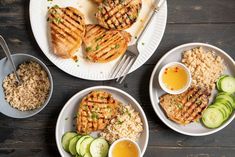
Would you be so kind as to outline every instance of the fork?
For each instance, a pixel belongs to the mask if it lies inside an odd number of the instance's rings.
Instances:
[[[134,45],[128,46],[126,53],[122,56],[120,60],[115,67],[111,74],[111,78],[117,78],[116,81],[117,82],[120,84],[123,82],[131,68],[135,62],[139,55],[138,45],[141,38],[146,31],[150,24],[153,18],[158,12],[165,2],[167,0],[159,0],[158,3],[154,9],[152,14],[143,30],[141,32],[137,39],[137,40]]]

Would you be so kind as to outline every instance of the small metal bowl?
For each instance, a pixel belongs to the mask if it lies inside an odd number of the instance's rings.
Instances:
[[[1,59],[0,62],[0,105],[0,112],[5,115],[9,117],[15,118],[19,118],[19,119],[23,118],[27,118],[35,115],[41,111],[48,103],[52,95],[53,89],[53,80],[51,74],[49,70],[44,63],[35,57],[27,54],[14,54],[12,55],[11,55],[14,62],[16,66],[17,69],[20,64],[21,64],[28,61],[33,61],[41,65],[41,66],[47,73],[50,83],[50,90],[48,94],[48,97],[44,104],[42,105],[38,108],[33,110],[27,111],[21,111],[12,107],[11,106],[5,99],[5,97],[4,90],[2,85],[4,78],[13,72],[9,61],[5,58]]]

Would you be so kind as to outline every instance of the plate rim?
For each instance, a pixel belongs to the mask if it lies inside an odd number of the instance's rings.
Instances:
[[[176,128],[166,122],[164,118],[158,113],[160,112],[155,106],[155,104],[153,96],[152,87],[153,83],[153,79],[156,73],[157,69],[164,59],[166,58],[172,53],[176,50],[182,48],[190,46],[199,46],[197,45],[208,47],[216,50],[220,52],[224,55],[235,65],[235,61],[233,60],[231,56],[230,56],[223,50],[217,47],[210,44],[198,42],[192,42],[183,44],[180,45],[175,47],[162,56],[155,66],[151,74],[150,80],[149,83],[149,92],[151,103],[152,106],[156,114],[161,121],[170,128],[175,131],[182,134],[190,136],[204,136],[213,134],[223,129],[231,123],[235,118],[235,113],[231,116],[229,120],[221,126],[220,127],[205,133],[189,133]],[[156,104],[159,105],[159,103]]]
[[[82,93],[85,93],[94,90],[101,89],[108,90],[112,90],[117,92],[121,94],[126,96],[133,101],[143,115],[143,119],[145,124],[147,128],[143,128],[146,130],[146,142],[145,140],[143,151],[141,151],[141,153],[142,157],[145,153],[148,145],[149,139],[149,126],[147,118],[145,113],[141,106],[136,99],[126,92],[120,89],[114,87],[108,86],[92,86],[94,87],[89,87],[82,90],[81,90],[73,95],[64,105],[62,109],[61,109],[58,117],[56,123],[55,132],[55,136],[57,149],[58,149],[61,156],[63,156],[63,154],[61,148],[59,147],[60,141],[60,139],[57,139],[59,132],[58,124],[61,119],[62,115],[62,112],[68,107],[69,103],[79,95]]]
[[[44,52],[41,45],[39,44],[38,40],[35,35],[36,33],[35,28],[33,26],[32,22],[32,18],[33,18],[31,13],[32,11],[32,1],[34,0],[30,0],[29,3],[29,14],[30,26],[33,33],[34,39],[35,39],[37,44],[42,52],[47,58],[51,63],[61,70],[67,74],[69,74],[71,76],[81,79],[93,81],[105,81],[117,79],[115,78],[106,77],[100,78],[86,77],[82,76],[78,76],[74,74],[70,71],[67,71],[59,66],[60,65],[55,64],[54,61],[52,61],[48,55],[49,54],[44,53]],[[147,57],[146,56],[146,60],[141,64],[140,64],[134,69],[131,68],[128,74],[130,74],[135,71],[137,70],[145,64],[154,54],[158,48],[162,40],[165,33],[167,23],[168,15],[168,8],[167,1],[165,1],[163,7],[165,7],[166,11],[165,12],[166,16],[163,23],[163,27],[159,42],[159,43],[155,44],[157,45],[156,49],[154,49],[153,53]]]

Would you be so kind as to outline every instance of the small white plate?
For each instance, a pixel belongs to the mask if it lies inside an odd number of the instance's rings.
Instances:
[[[187,44],[181,45],[171,50],[162,57],[156,65],[152,73],[149,86],[149,90],[151,102],[154,109],[159,118],[169,127],[174,130],[182,134],[193,136],[202,136],[212,134],[219,131],[228,125],[235,117],[235,112],[230,118],[230,119],[221,126],[219,128],[213,129],[209,129],[205,127],[199,122],[197,122],[191,123],[185,126],[177,124],[169,119],[168,119],[163,110],[160,106],[159,101],[159,97],[165,93],[161,88],[158,82],[158,77],[160,69],[166,64],[168,63],[178,61],[176,62],[181,62],[182,54],[184,51],[189,50],[196,47],[202,47],[206,50],[210,50],[214,51],[216,55],[220,56],[224,61],[224,63],[227,69],[224,72],[224,74],[235,76],[235,62],[227,53],[220,49],[214,46],[208,44],[202,43],[189,43]],[[211,97],[210,101],[211,103],[212,99],[217,92],[218,91],[214,90]]]
[[[112,94],[114,98],[120,101],[124,104],[131,104],[135,111],[139,112],[141,118],[143,123],[143,127],[144,129],[139,139],[138,143],[140,147],[142,155],[143,156],[146,150],[148,142],[149,136],[149,128],[147,119],[145,114],[139,103],[131,96],[125,92],[119,89],[111,87],[105,86],[94,86],[96,87],[91,87],[83,90],[74,95],[64,106],[59,115],[56,126],[56,141],[58,149],[62,157],[71,157],[71,155],[64,151],[61,144],[61,139],[64,133],[68,131],[74,131],[76,130],[75,125],[75,117],[76,117],[79,105],[83,97],[90,93],[91,91],[96,90],[103,90],[108,92]]]
[[[83,58],[82,47],[75,53],[79,56],[79,60],[80,61],[76,62],[71,59],[62,59],[54,55],[49,46],[47,23],[47,16],[48,8],[54,5],[58,5],[61,7],[71,6],[79,9],[84,15],[86,20],[86,24],[93,23],[93,24],[97,23],[94,15],[97,10],[97,5],[91,0],[54,0],[49,2],[48,0],[30,0],[30,9],[29,7],[30,19],[31,25],[34,36],[39,46],[43,52],[48,58],[52,62],[59,68],[65,72],[73,76],[85,79],[92,80],[111,80],[110,74],[120,58],[108,63],[92,63]],[[163,36],[165,29],[167,18],[167,3],[165,3],[161,9],[157,14],[152,20],[150,27],[147,29],[146,33],[140,41],[140,43],[138,46],[140,54],[130,71],[131,72],[137,69],[145,63],[153,54],[157,48]],[[132,35],[132,43],[136,41],[135,36],[143,26],[143,22],[150,14],[153,3],[158,0],[142,0],[142,8],[139,16],[135,24],[126,30]]]

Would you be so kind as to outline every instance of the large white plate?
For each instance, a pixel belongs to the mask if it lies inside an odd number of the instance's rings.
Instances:
[[[178,132],[186,135],[195,136],[202,136],[212,134],[219,131],[220,130],[227,126],[235,117],[235,113],[234,112],[230,119],[221,126],[220,127],[215,129],[211,129],[205,128],[202,124],[197,122],[191,123],[185,126],[179,125],[176,123],[167,118],[159,103],[159,98],[164,92],[161,88],[158,82],[158,76],[161,68],[166,64],[170,62],[179,61],[180,63],[182,56],[182,52],[183,52],[190,49],[201,46],[202,48],[206,50],[210,50],[214,51],[216,55],[220,56],[224,61],[224,63],[227,69],[224,72],[224,74],[228,74],[234,76],[235,76],[235,63],[233,59],[226,53],[222,50],[214,46],[208,44],[200,43],[188,43],[190,44],[185,44],[177,47],[171,50],[162,57],[156,65],[152,73],[150,81],[149,89],[151,102],[154,109],[159,118],[169,127],[174,130]],[[214,90],[210,100],[210,103],[213,99],[212,98],[216,95],[217,91],[215,90]]]
[[[61,139],[64,133],[68,131],[72,131],[76,130],[75,127],[75,118],[74,118],[77,114],[79,104],[84,96],[85,96],[94,90],[103,90],[108,92],[112,94],[114,98],[118,100],[124,104],[131,104],[135,111],[139,112],[140,116],[142,120],[144,129],[139,139],[138,143],[140,147],[142,155],[143,156],[146,150],[148,142],[149,136],[149,128],[147,119],[145,114],[138,102],[131,96],[125,92],[119,89],[111,87],[105,86],[98,86],[94,87],[88,88],[79,92],[72,97],[64,106],[59,115],[56,126],[56,141],[58,149],[62,157],[71,157],[71,155],[64,151],[61,144]]]
[[[86,23],[97,23],[94,15],[98,6],[91,1],[93,0],[53,0],[51,3],[47,0],[30,0],[30,20],[33,33],[36,40],[39,46],[44,53],[49,59],[52,62],[59,68],[65,72],[76,77],[91,80],[108,80],[113,78],[110,78],[110,73],[117,62],[119,58],[111,62],[103,64],[89,62],[83,58],[82,49],[78,50],[77,55],[79,56],[79,60],[77,63],[70,59],[62,59],[54,55],[50,49],[48,36],[47,21],[47,15],[48,7],[52,6],[56,4],[62,7],[68,6],[72,6],[78,9],[84,13],[86,19]],[[153,19],[151,24],[145,35],[143,37],[138,47],[140,52],[140,55],[133,66],[130,72],[134,71],[142,65],[150,58],[157,48],[161,40],[164,33],[167,19],[167,5],[166,2],[159,12]],[[155,0],[142,0],[143,3],[139,18],[135,24],[130,28],[127,31],[131,33],[133,37],[132,40],[132,44],[135,40],[135,36],[143,24],[144,19],[147,19],[151,12],[151,8]]]

